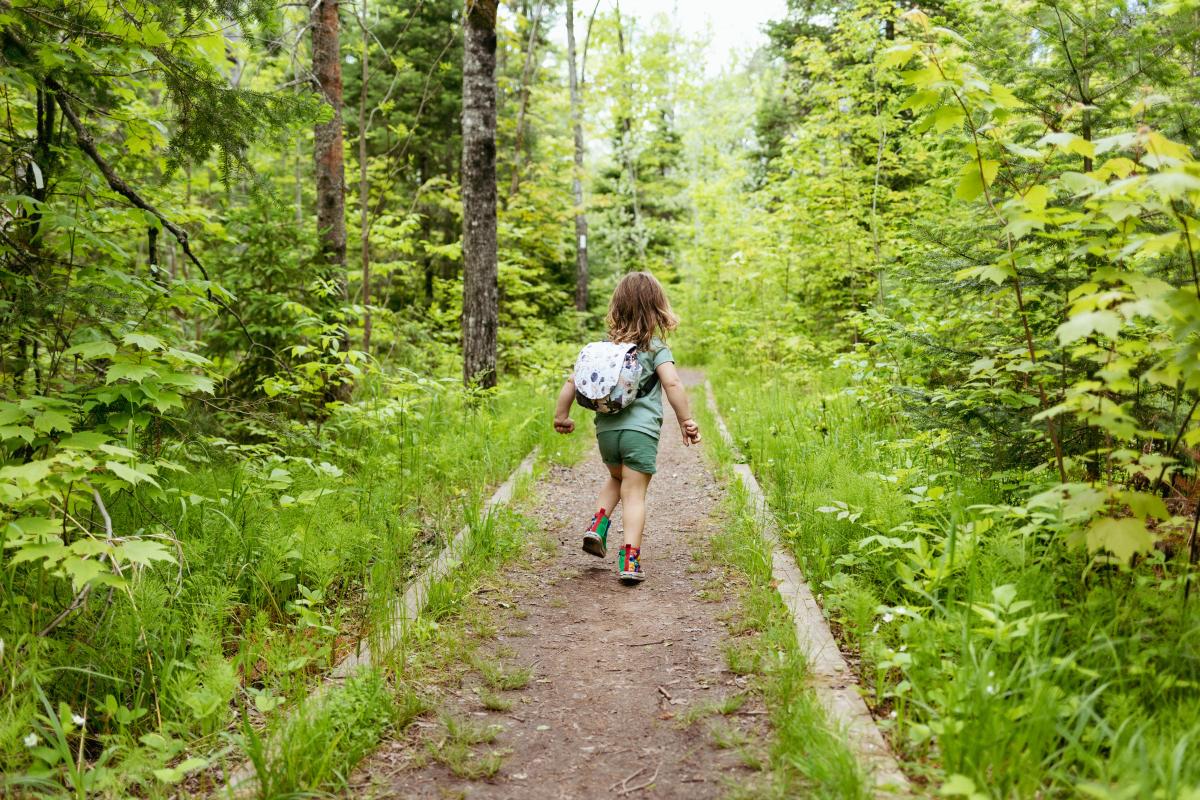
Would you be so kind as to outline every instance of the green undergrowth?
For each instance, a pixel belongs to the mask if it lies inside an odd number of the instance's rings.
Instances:
[[[1074,797],[1167,799],[1200,797],[1200,762],[1195,758],[1200,730],[1200,619],[1183,592],[1182,568],[1157,551],[1130,566],[1092,566],[1064,520],[1017,510],[1007,504],[1023,489],[987,479],[956,451],[956,439],[942,430],[913,430],[883,395],[853,384],[853,375],[834,369],[800,377],[738,366],[709,369],[724,416],[739,447],[763,484],[785,536],[843,642],[859,659],[863,686],[911,771],[941,784],[945,796],[976,798]]]
[[[808,682],[807,663],[796,642],[794,624],[773,583],[771,550],[758,529],[751,502],[732,472],[733,455],[718,435],[715,422],[706,408],[702,391],[695,391],[692,398],[693,409],[705,430],[709,452],[728,487],[727,522],[722,535],[712,539],[713,554],[721,563],[743,575],[747,584],[740,598],[740,612],[735,624],[739,632],[755,634],[726,654],[731,668],[754,676],[769,715],[773,737],[766,762],[758,765],[764,772],[764,781],[730,788],[730,798],[771,798],[804,797],[846,800],[869,797],[865,775],[842,735],[833,729]]]
[[[432,590],[429,619],[453,613],[462,590],[510,547],[501,517],[480,515],[481,503],[535,444],[549,457],[572,458],[573,445],[557,438],[529,397],[546,393],[542,385],[513,383],[492,396],[469,396],[452,384],[407,375],[364,387],[361,399],[336,409],[322,422],[264,434],[256,445],[209,436],[165,444],[163,455],[181,468],[116,494],[106,503],[113,530],[162,541],[170,556],[128,570],[124,587],[87,593],[62,623],[39,635],[72,600],[71,586],[32,563],[8,563],[0,584],[0,655],[7,676],[0,700],[0,762],[9,790],[96,797],[167,796],[183,786],[209,786],[218,764],[236,761],[250,729],[263,741],[261,753],[278,754],[287,775],[270,786],[312,787],[343,773],[345,764],[324,764],[307,746],[347,761],[359,748],[357,736],[394,717],[370,711],[383,703],[379,682],[365,677],[331,693],[316,712],[303,702],[311,688],[360,639],[391,623],[391,608],[405,585],[465,522],[475,531],[463,567]],[[347,705],[335,699],[346,691],[359,698]],[[273,736],[290,743],[280,751]],[[378,680],[394,681],[391,669]]]
[[[241,745],[256,774],[255,797],[268,800],[343,789],[352,770],[386,735],[400,733],[406,725],[435,706],[426,689],[440,678],[459,647],[447,643],[458,640],[457,632],[472,592],[486,576],[519,554],[530,540],[533,529],[530,521],[510,507],[472,521],[460,565],[435,583],[427,604],[418,617],[405,626],[393,649],[379,657],[376,667],[354,675],[346,683],[304,700],[293,713],[275,717],[264,732],[245,726]],[[453,756],[467,745],[465,733],[451,721],[448,748],[443,756],[466,771],[466,759]]]

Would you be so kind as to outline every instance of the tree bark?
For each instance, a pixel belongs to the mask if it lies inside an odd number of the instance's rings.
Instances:
[[[572,184],[576,241],[576,269],[575,306],[578,311],[586,311],[588,306],[588,288],[589,279],[587,241],[588,227],[584,203],[582,178],[584,163],[584,143],[581,120],[582,116],[581,88],[576,69],[576,46],[574,28],[574,9],[573,0],[566,0],[566,14],[569,78],[570,104],[574,143],[574,168]]]
[[[638,252],[639,259],[645,260],[645,244],[641,234],[642,228],[636,165],[632,155],[633,140],[631,111],[627,108],[621,110],[619,124],[621,136],[619,149],[622,163],[628,177],[632,204],[633,216],[634,237]],[[629,73],[629,64],[626,58],[626,53],[623,23],[620,10],[619,0],[615,4],[615,13],[621,82],[624,89],[626,104],[633,105],[633,88]]]
[[[496,19],[498,0],[466,0],[464,35],[462,138],[463,267],[464,272],[462,329],[465,385],[496,386],[496,342],[498,325],[496,133]]]
[[[537,49],[537,35],[540,24],[543,0],[538,0],[530,21],[530,32],[526,50],[519,90],[520,101],[518,111],[514,141],[513,163],[509,196],[515,196],[519,188],[524,140],[525,120],[529,102]]]
[[[314,126],[314,152],[316,179],[317,224],[320,236],[320,254],[325,262],[339,271],[338,279],[345,292],[346,238],[345,215],[345,184],[342,123],[343,93],[339,39],[339,0],[318,0],[312,15],[313,69],[318,92],[333,111],[331,120]]]
[[[361,298],[363,309],[363,329],[362,348],[365,353],[370,353],[372,322],[370,307],[371,295],[370,253],[369,236],[369,190],[367,144],[367,129],[368,121],[367,106],[369,75],[369,58],[370,40],[366,16],[368,0],[360,0],[358,19],[362,36],[361,75],[358,120],[359,197],[360,213]]]

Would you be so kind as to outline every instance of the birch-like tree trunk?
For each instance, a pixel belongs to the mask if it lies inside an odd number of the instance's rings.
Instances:
[[[639,260],[643,261],[645,257],[645,239],[641,215],[636,165],[633,155],[632,108],[621,109],[618,122],[621,135],[619,148],[621,161],[628,179],[634,217],[633,222],[634,243],[637,248]],[[634,89],[629,73],[629,61],[626,56],[625,36],[619,1],[615,2],[615,19],[617,27],[617,36],[619,63],[625,103],[632,104],[634,97]]]
[[[510,197],[516,195],[519,188],[524,142],[525,124],[537,54],[537,36],[540,25],[543,0],[538,0],[535,6],[529,23],[530,30],[521,77],[521,82],[518,93],[520,100],[518,111],[514,141],[512,174],[509,192]]]
[[[358,145],[360,222],[361,298],[363,309],[363,327],[362,350],[369,355],[372,329],[372,321],[370,309],[371,295],[370,253],[369,236],[369,193],[367,135],[369,119],[367,108],[369,77],[369,61],[370,39],[367,23],[367,0],[360,0],[358,17],[362,43],[360,92],[358,114]]]
[[[575,306],[578,311],[587,311],[589,275],[587,242],[588,226],[584,204],[583,189],[584,143],[582,128],[582,103],[580,82],[576,71],[576,45],[574,27],[574,9],[573,0],[566,0],[566,15],[570,104],[574,143],[574,168],[572,184],[576,241],[576,261]]]
[[[462,135],[463,142],[461,186],[463,209],[463,266],[464,272],[462,328],[465,384],[492,388],[496,383],[496,345],[498,321],[496,144],[496,30],[497,0],[466,0],[464,31]]]

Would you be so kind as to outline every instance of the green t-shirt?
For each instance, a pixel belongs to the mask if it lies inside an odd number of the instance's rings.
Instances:
[[[652,390],[621,411],[615,414],[595,414],[596,433],[608,431],[632,430],[641,432],[658,439],[663,420],[662,386],[660,381]],[[638,358],[643,370],[639,388],[653,376],[658,366],[665,363],[673,363],[674,359],[670,350],[665,343],[656,338],[652,342],[649,350],[639,352]]]

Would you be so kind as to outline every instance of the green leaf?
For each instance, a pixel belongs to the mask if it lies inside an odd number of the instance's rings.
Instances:
[[[1023,195],[1023,199],[1027,207],[1032,211],[1036,213],[1043,211],[1051,194],[1049,188],[1044,185],[1039,184],[1032,187]]]
[[[935,110],[930,116],[930,120],[934,130],[938,133],[943,133],[952,128],[961,126],[965,118],[965,114],[959,105],[944,105]]]
[[[984,160],[980,161],[972,160],[963,167],[961,178],[954,194],[958,199],[969,202],[978,198],[983,192],[986,186],[990,186],[997,176],[1000,164],[996,160]]]
[[[74,590],[78,591],[101,575],[108,572],[106,566],[97,558],[82,558],[75,556],[71,556],[64,559],[61,564],[61,569],[71,581]]]
[[[209,762],[205,758],[191,757],[172,768],[162,768],[153,770],[154,776],[163,783],[174,784],[183,779],[188,773],[208,766]]]
[[[117,461],[111,460],[105,462],[105,467],[120,478],[134,486],[142,482],[147,482],[157,487],[159,485],[151,473],[140,465],[136,468],[127,465]]]
[[[66,355],[77,355],[86,360],[92,360],[104,358],[111,358],[116,352],[116,345],[109,341],[105,340],[98,340],[79,344],[72,347],[66,351]]]
[[[940,787],[939,794],[945,797],[967,797],[973,799],[976,795],[977,791],[975,783],[969,777],[959,774],[955,774],[948,777],[944,784]]]
[[[35,430],[44,433],[49,433],[55,430],[68,433],[72,430],[73,425],[69,417],[62,413],[49,409],[45,409],[33,417],[33,426]]]
[[[157,22],[151,20],[142,22],[138,29],[140,34],[141,41],[148,47],[160,47],[167,44],[171,41],[170,37]]]
[[[916,54],[918,47],[915,43],[904,43],[897,44],[885,50],[880,60],[880,67],[884,69],[899,67],[907,63]]]
[[[1169,519],[1170,514],[1163,499],[1157,495],[1145,492],[1127,491],[1122,494],[1122,498],[1129,506],[1134,516],[1141,520],[1151,517],[1161,520]]]
[[[934,90],[921,90],[910,95],[900,106],[898,110],[908,110],[919,111],[937,104],[941,98],[941,93]]]
[[[1095,333],[1100,333],[1112,339],[1116,339],[1119,335],[1122,322],[1120,315],[1113,311],[1105,309],[1076,314],[1060,325],[1056,332],[1061,345],[1066,345]]]
[[[24,544],[16,548],[16,552],[12,557],[10,563],[15,565],[20,563],[36,561],[46,559],[56,563],[71,553],[65,545],[56,542]]]
[[[161,542],[145,539],[134,539],[123,544],[115,550],[114,555],[118,560],[136,564],[148,565],[155,561],[164,561],[175,564],[175,558]]]
[[[122,337],[123,343],[136,346],[143,350],[152,351],[163,350],[166,346],[159,338],[150,334],[131,332]]]
[[[1007,280],[1016,274],[1010,265],[1001,263],[988,265],[979,268],[978,273],[978,277],[992,281],[996,285],[1001,285]]]
[[[1074,195],[1089,194],[1105,187],[1104,183],[1084,173],[1069,171],[1065,171],[1059,178],[1060,182]]]
[[[1069,132],[1052,132],[1044,136],[1038,141],[1039,145],[1052,145],[1065,153],[1071,153],[1090,158],[1096,154],[1096,145],[1080,136]]]
[[[24,464],[7,466],[0,468],[0,480],[12,480],[25,483],[30,485],[38,483],[46,478],[50,473],[51,469],[55,462],[49,459],[41,459]]]
[[[62,529],[62,521],[43,517],[32,517],[26,516],[12,520],[7,524],[6,538],[19,537],[41,537],[58,534]]]
[[[36,437],[36,431],[31,427],[24,425],[18,426],[0,426],[0,440],[20,438],[30,445]]]
[[[64,439],[59,443],[59,447],[64,449],[79,450],[96,450],[102,445],[110,440],[110,437],[96,431],[80,431]]]
[[[123,362],[110,365],[106,373],[106,383],[111,384],[119,380],[123,379],[138,383],[157,374],[154,365],[131,362]]]
[[[1118,519],[1104,518],[1096,521],[1088,529],[1086,536],[1088,550],[1093,553],[1106,550],[1122,562],[1128,562],[1137,552],[1148,552],[1154,545],[1155,537],[1146,527],[1143,521],[1132,517]]]
[[[1000,84],[993,84],[990,88],[989,93],[993,101],[997,106],[1007,109],[1013,109],[1021,107],[1023,105],[1022,101],[1018,98],[1006,87]]]
[[[173,386],[185,392],[197,392],[205,394],[213,394],[215,387],[214,381],[206,376],[187,373],[170,373],[160,378],[160,383]]]

